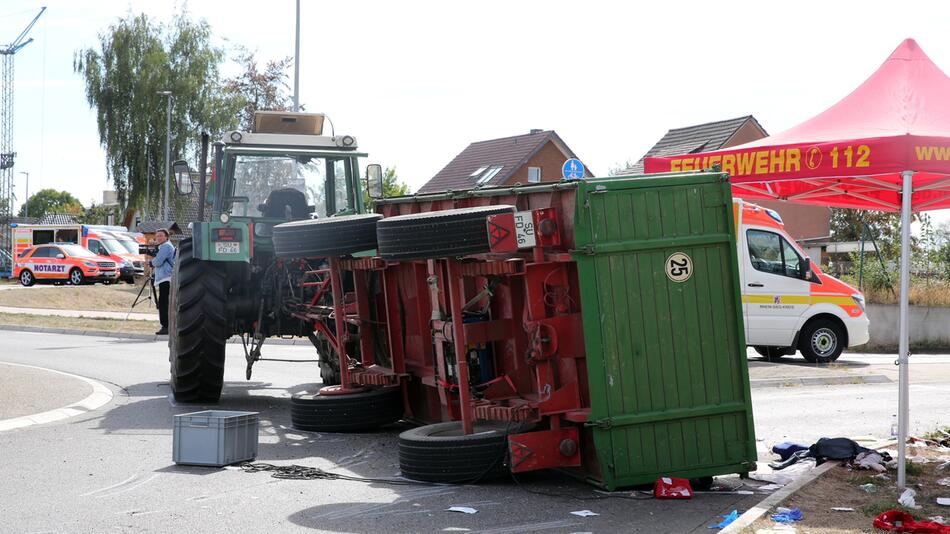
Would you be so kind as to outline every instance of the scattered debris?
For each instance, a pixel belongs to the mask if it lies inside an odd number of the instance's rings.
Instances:
[[[950,498],[944,497],[938,497],[936,500],[937,504],[944,506],[950,506]]]
[[[832,507],[830,510],[834,512],[854,512],[855,510],[854,508],[850,507]]]
[[[667,477],[662,477],[655,482],[654,489],[654,496],[658,499],[689,499],[693,497],[693,492],[689,480],[683,478]]]
[[[872,483],[865,483],[867,484],[860,485],[858,488],[867,493],[874,493],[877,491],[877,487]]]
[[[915,499],[916,493],[913,489],[907,487],[898,499],[898,503],[907,508],[916,509],[921,508],[916,503]]]
[[[728,514],[722,516],[724,520],[719,523],[714,525],[711,525],[707,528],[716,529],[721,529],[725,528],[735,521],[738,517],[738,510],[733,510]]]
[[[950,486],[950,477],[946,477],[946,478],[939,479],[935,481],[936,484],[944,486]]]
[[[575,511],[569,512],[573,515],[581,517],[585,517],[596,516],[600,515],[600,514],[584,509],[586,510]]]
[[[771,519],[776,522],[783,523],[791,523],[799,521],[803,519],[803,514],[799,508],[794,508],[778,507],[775,514],[772,514]]]
[[[911,514],[897,510],[892,510],[879,514],[873,521],[873,527],[882,530],[900,532],[911,532],[921,534],[945,534],[950,533],[950,527],[934,521],[916,521]]]
[[[447,511],[454,512],[469,514],[474,514],[478,512],[478,510],[474,508],[462,506],[453,506],[449,508],[448,507]]]
[[[771,484],[767,484],[759,487],[757,489],[761,491],[774,491],[782,488],[785,485],[772,483]]]

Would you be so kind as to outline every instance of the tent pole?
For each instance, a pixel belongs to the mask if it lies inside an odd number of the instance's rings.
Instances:
[[[913,171],[902,171],[901,243],[899,321],[899,410],[898,433],[898,490],[903,491],[906,484],[906,446],[909,428],[909,324],[908,320],[909,306],[909,277],[910,235],[912,200],[912,187]]]

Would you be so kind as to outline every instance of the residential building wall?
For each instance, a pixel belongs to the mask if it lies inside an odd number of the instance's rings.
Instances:
[[[528,184],[528,167],[541,167],[541,182],[555,182],[561,180],[561,170],[564,163],[569,157],[559,150],[553,142],[548,141],[536,154],[529,159],[527,163],[517,170],[503,185],[511,185],[517,183]]]

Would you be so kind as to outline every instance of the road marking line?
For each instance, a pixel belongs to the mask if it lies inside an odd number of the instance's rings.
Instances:
[[[93,388],[93,392],[85,398],[77,402],[61,408],[26,416],[0,420],[0,432],[16,429],[38,424],[42,424],[78,416],[95,410],[111,401],[113,397],[113,392],[98,382],[88,378],[73,374],[42,367],[8,362],[0,362],[5,365],[10,365],[41,370],[75,378],[84,382]]]

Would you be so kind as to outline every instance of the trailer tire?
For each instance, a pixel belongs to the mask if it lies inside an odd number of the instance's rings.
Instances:
[[[317,257],[340,256],[362,251],[375,249],[377,245],[376,226],[382,215],[376,214],[355,215],[302,220],[279,224],[273,227],[273,241],[276,255],[280,257]]]
[[[225,344],[228,337],[226,310],[227,286],[227,274],[221,267],[213,262],[194,259],[192,239],[186,238],[181,241],[172,276],[169,299],[169,338],[170,384],[175,400],[179,402],[217,402],[220,398],[223,384],[225,353]]]
[[[302,392],[293,395],[291,399],[291,419],[293,428],[298,430],[320,432],[356,432],[373,430],[398,421],[403,417],[403,402],[402,387],[384,387],[356,393],[333,395],[321,395],[317,392]]]
[[[515,212],[515,207],[508,205],[494,205],[445,210],[395,216],[382,219],[377,226],[379,256],[387,260],[408,260],[463,256],[473,254],[487,253],[491,250],[487,225],[487,216]]]
[[[809,321],[802,329],[799,339],[799,348],[805,360],[811,363],[830,363],[836,361],[845,347],[846,341],[846,334],[842,326],[834,321],[820,318]]]
[[[401,473],[407,478],[421,481],[445,483],[473,483],[483,479],[504,477],[510,474],[508,446],[508,435],[524,431],[526,426],[489,421],[477,421],[474,425],[473,434],[463,435],[461,421],[453,421],[427,425],[405,431],[400,434],[398,448]]]

